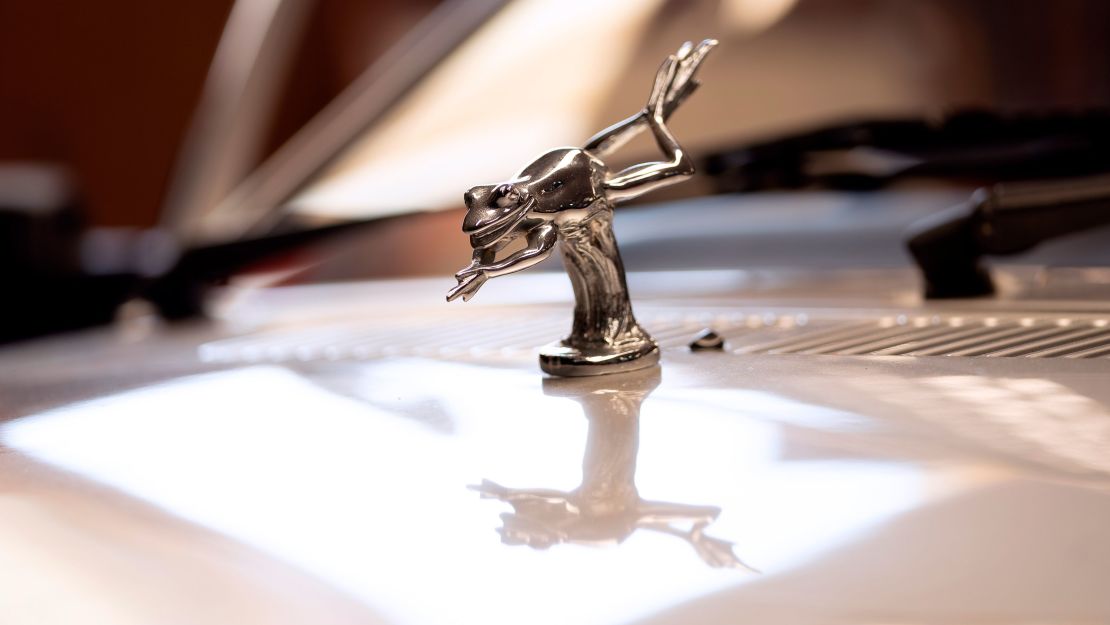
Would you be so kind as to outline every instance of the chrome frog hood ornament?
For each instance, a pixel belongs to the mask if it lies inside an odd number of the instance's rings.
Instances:
[[[528,268],[548,257],[559,242],[576,301],[570,336],[541,349],[540,361],[543,371],[558,376],[585,376],[636,370],[657,364],[660,350],[649,334],[640,327],[633,316],[623,266],[612,229],[613,205],[692,176],[695,166],[665,124],[670,115],[696,88],[695,72],[717,42],[707,39],[696,46],[688,42],[665,60],[657,73],[646,107],[639,113],[599,133],[582,148],[558,148],[545,153],[511,179],[500,184],[476,186],[463,195],[468,209],[462,229],[470,238],[473,254],[470,264],[455,275],[458,283],[447,295],[448,301],[471,298],[488,279]],[[604,160],[643,130],[650,130],[666,160],[638,164],[619,171],[611,171]],[[517,251],[499,255],[510,246]]]

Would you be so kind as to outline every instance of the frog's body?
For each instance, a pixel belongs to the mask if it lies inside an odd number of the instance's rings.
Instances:
[[[560,228],[570,227],[590,217],[598,210],[613,210],[606,198],[604,184],[607,173],[604,163],[583,148],[556,148],[541,156],[508,181],[498,184],[472,187],[463,197],[469,212],[464,219],[463,230],[471,239],[471,245],[476,250],[489,248],[508,238],[514,238],[544,223],[550,223]]]

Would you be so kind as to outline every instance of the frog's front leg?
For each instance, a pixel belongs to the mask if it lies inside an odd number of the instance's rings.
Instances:
[[[550,256],[558,237],[556,226],[547,222],[534,227],[527,232],[527,242],[525,247],[500,261],[494,261],[496,251],[486,248],[475,251],[471,264],[456,274],[459,284],[448,293],[447,301],[452,301],[460,296],[467,302],[485,282],[489,278],[516,272],[534,265]]]

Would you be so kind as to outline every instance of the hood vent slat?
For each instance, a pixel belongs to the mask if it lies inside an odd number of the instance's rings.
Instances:
[[[1037,358],[1110,358],[1110,317],[1045,313],[989,316],[981,313],[961,315],[946,310],[944,315],[900,314],[834,310],[776,313],[709,312],[671,308],[640,315],[643,323],[665,350],[683,350],[700,329],[710,327],[724,337],[730,353],[794,356],[886,357]],[[481,359],[520,358],[565,333],[569,326],[565,311],[534,311],[506,311],[451,319],[449,323],[436,315],[376,319],[324,327],[276,329],[217,341],[200,346],[200,359],[210,362],[274,362],[378,358],[383,356]]]

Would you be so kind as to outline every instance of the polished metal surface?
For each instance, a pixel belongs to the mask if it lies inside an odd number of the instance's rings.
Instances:
[[[690,342],[689,346],[691,350],[696,351],[710,350],[719,351],[724,349],[725,343],[724,337],[714,330],[710,328],[705,328]]]
[[[699,86],[694,77],[702,61],[718,42],[708,39],[695,46],[688,42],[665,60],[657,73],[646,107],[639,113],[599,133],[582,148],[558,148],[543,155],[505,183],[472,187],[464,196],[468,210],[462,229],[469,236],[473,254],[470,264],[454,275],[458,282],[446,298],[469,300],[489,278],[513,273],[532,266],[550,256],[558,242],[575,294],[574,321],[569,336],[544,348],[539,355],[542,370],[557,376],[586,376],[629,371],[653,366],[659,361],[659,347],[633,316],[622,262],[612,228],[613,206],[693,175],[693,163],[666,126],[667,117]],[[667,160],[638,164],[613,172],[604,160],[644,129],[650,130]]]

